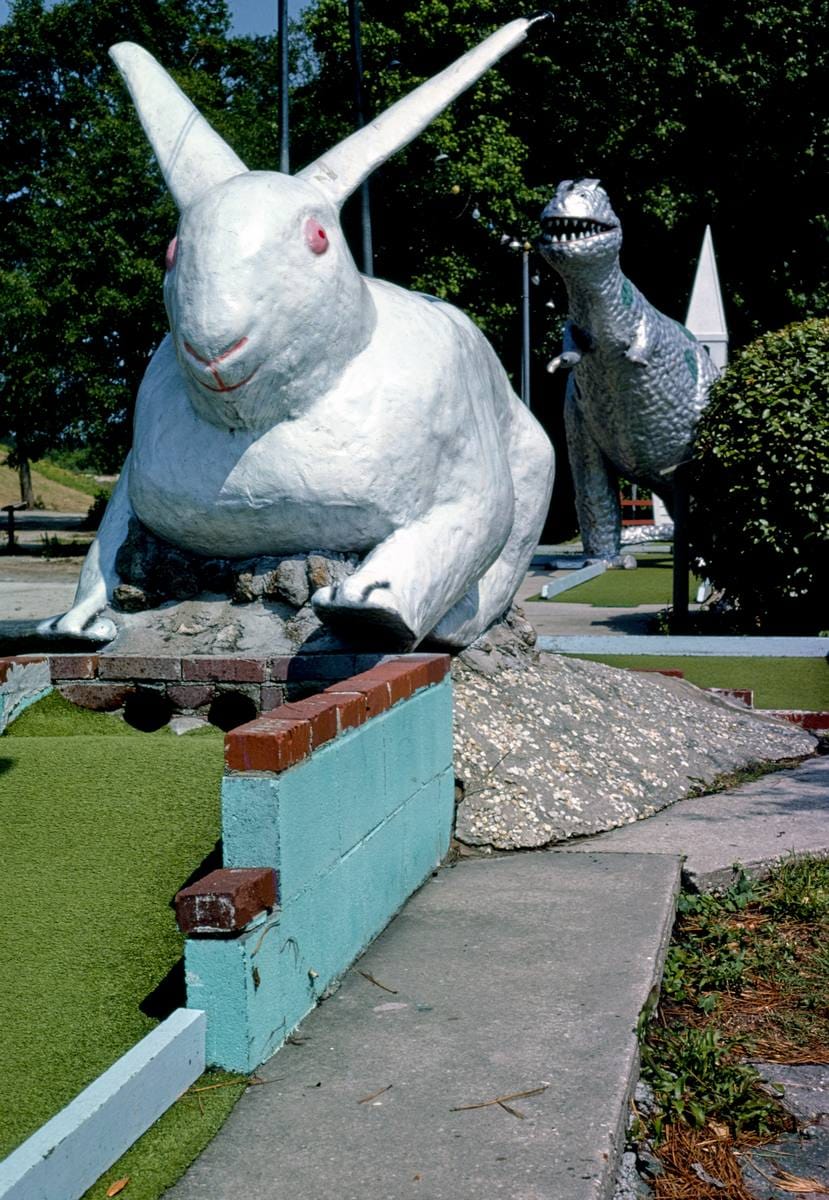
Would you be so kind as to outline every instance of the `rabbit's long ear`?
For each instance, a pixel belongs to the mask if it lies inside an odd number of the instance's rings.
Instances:
[[[123,77],[133,99],[139,118],[157,159],[167,185],[178,207],[182,210],[207,189],[226,179],[246,172],[247,168],[233,151],[210,126],[169,75],[149,53],[135,43],[123,42],[112,47],[109,53]]]
[[[342,204],[372,171],[412,140],[445,108],[462,92],[478,80],[490,66],[524,39],[531,25],[552,15],[545,12],[530,18],[516,20],[503,27],[443,71],[426,82],[298,173],[300,177],[316,184],[337,204]]]

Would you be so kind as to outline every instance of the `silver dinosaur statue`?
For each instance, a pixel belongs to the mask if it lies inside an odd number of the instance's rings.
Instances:
[[[617,479],[620,475],[658,494],[672,513],[673,472],[689,455],[696,424],[718,371],[708,353],[687,328],[656,310],[622,272],[618,262],[622,238],[621,225],[597,179],[563,180],[541,215],[542,233],[537,243],[539,251],[564,280],[568,296],[568,315],[562,352],[547,369],[570,368],[565,404],[565,424],[581,534],[586,555],[612,561],[620,556],[621,516]]]

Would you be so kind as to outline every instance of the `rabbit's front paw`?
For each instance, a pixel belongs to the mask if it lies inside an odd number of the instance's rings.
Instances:
[[[37,631],[42,637],[63,638],[76,638],[81,640],[105,643],[112,641],[117,633],[117,628],[112,620],[94,615],[90,618],[83,610],[70,609],[67,613],[41,622],[37,627]]]
[[[353,640],[371,641],[373,645],[407,649],[415,643],[416,635],[402,612],[400,603],[387,582],[381,581],[367,583],[356,574],[336,584],[319,589],[312,597],[312,604],[319,618],[337,632],[341,632]]]

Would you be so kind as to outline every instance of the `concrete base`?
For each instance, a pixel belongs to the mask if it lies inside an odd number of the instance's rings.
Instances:
[[[573,843],[573,851],[684,855],[683,882],[701,891],[727,887],[734,880],[733,863],[739,863],[756,877],[766,875],[776,863],[790,855],[829,856],[829,757],[809,759],[793,769],[774,773],[730,791],[682,801],[646,820]]]
[[[636,1022],[661,973],[679,878],[679,859],[634,855],[546,853],[458,864],[429,882],[349,973],[340,991],[302,1022],[297,1045],[288,1045],[259,1073],[270,1083],[248,1091],[212,1144],[169,1195],[170,1200],[263,1200],[285,1194],[297,1199],[422,1196],[434,1200],[480,1200],[482,1196],[527,1200],[594,1200],[611,1195],[626,1117],[626,1102],[637,1075]],[[520,1118],[488,1100],[534,1089],[541,1093],[508,1101]]]

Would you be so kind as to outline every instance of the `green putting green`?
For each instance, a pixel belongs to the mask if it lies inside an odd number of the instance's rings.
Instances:
[[[672,600],[673,559],[668,555],[636,555],[638,565],[635,570],[616,570],[608,571],[552,598],[551,603],[578,603],[601,607],[635,607],[639,605],[669,605]],[[694,600],[699,582],[693,575],[689,575],[689,599]]]
[[[673,669],[682,671],[686,680],[701,687],[752,689],[755,695],[755,707],[760,708],[829,711],[829,665],[824,658],[711,657],[628,655],[581,655],[575,656],[617,667],[647,669]]]
[[[150,734],[138,732],[114,717],[76,709],[54,693],[23,713],[0,740],[0,809],[3,831],[2,910],[5,914],[2,1043],[0,1158],[14,1149],[185,999],[176,971],[184,946],[170,905],[174,894],[214,849],[219,835],[223,739],[218,729],[177,737],[166,729]],[[243,1088],[221,1087],[182,1100],[126,1155],[133,1163],[129,1194],[132,1200],[153,1200],[171,1185],[219,1126]]]

